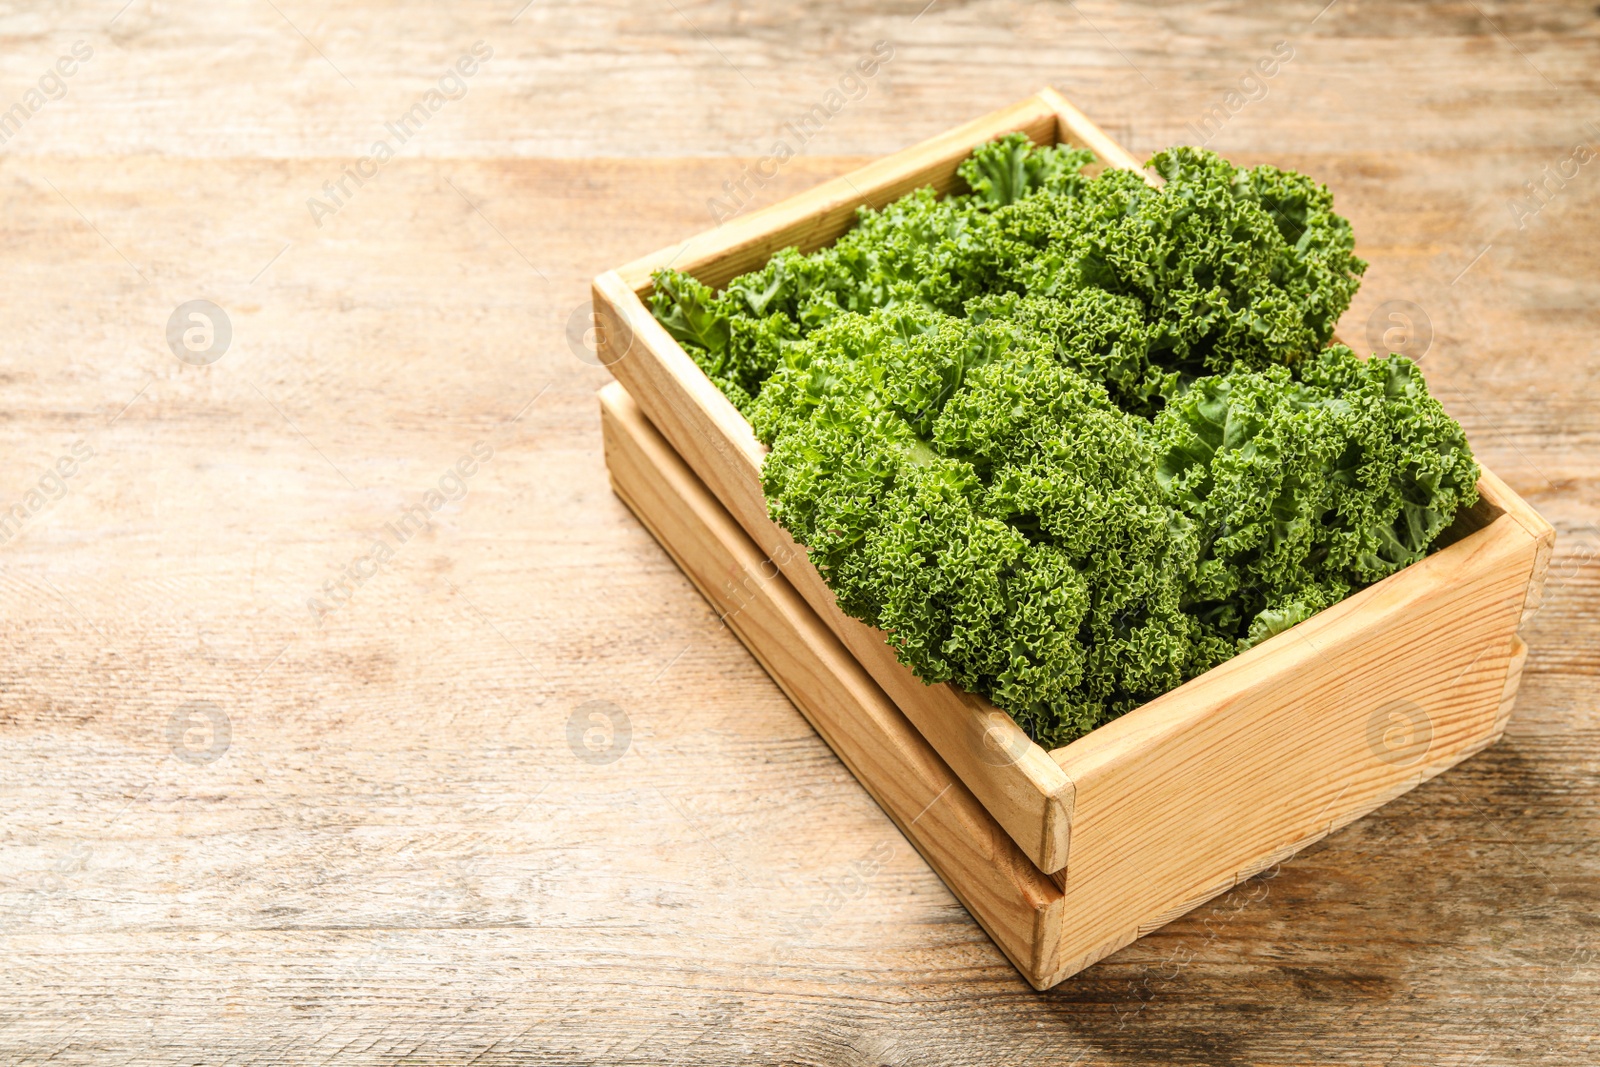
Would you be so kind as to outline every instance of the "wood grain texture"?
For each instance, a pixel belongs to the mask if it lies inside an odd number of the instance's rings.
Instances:
[[[96,453],[0,552],[0,1059],[21,1064],[723,1064],[1569,1064],[1593,1062],[1600,992],[1593,902],[1600,897],[1600,404],[1600,187],[1589,165],[1519,230],[1506,202],[1592,134],[1600,21],[1589,4],[1488,5],[1226,4],[1191,7],[1017,2],[870,5],[561,3],[472,5],[276,2],[270,4],[130,4],[65,2],[0,10],[6,107],[79,37],[97,54],[4,148],[0,166],[0,504],[19,502],[80,436]],[[1529,619],[1516,712],[1501,743],[1053,989],[1034,994],[607,486],[594,399],[608,372],[571,354],[564,330],[596,273],[707,226],[706,202],[880,37],[897,42],[894,62],[760,193],[767,204],[1054,83],[1139,155],[1177,139],[1282,38],[1296,58],[1211,141],[1238,162],[1295,166],[1331,185],[1372,266],[1340,332],[1357,339],[1385,301],[1411,300],[1432,324],[1424,371],[1485,462],[1559,529],[1542,603]],[[305,204],[478,38],[496,50],[471,90],[319,229]],[[304,604],[480,438],[496,449],[469,489],[319,628]],[[207,369],[178,364],[163,335],[173,308],[194,296],[216,300],[233,317],[234,349]],[[164,732],[175,710],[208,699],[231,718],[231,747],[209,765],[177,760]],[[583,763],[566,741],[574,709],[611,700],[631,717],[631,745],[615,764]],[[880,842],[895,854],[863,878]]]

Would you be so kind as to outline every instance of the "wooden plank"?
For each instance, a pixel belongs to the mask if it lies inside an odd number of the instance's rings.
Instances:
[[[1482,468],[1478,488],[1483,500],[1508,515],[1534,539],[1553,541],[1554,529],[1541,515],[1509,487],[1502,479],[1486,468]]]
[[[1261,868],[1396,797],[1481,749],[1502,731],[1509,676],[1517,661],[1514,635],[1536,556],[1536,541],[1507,514],[1482,531],[1408,568],[1412,580],[1381,582],[1054,753],[1077,786],[1072,858],[1060,880],[1075,921],[1062,952],[1068,969],[1132,939],[1142,928],[1130,915],[1172,916],[1235,883],[1242,873]]]
[[[1048,87],[1035,94],[1057,117],[1056,140],[1089,149],[1109,167],[1140,171],[1151,184],[1160,184],[1159,177],[1145,170],[1140,160],[1109,136],[1055,89]]]
[[[1529,505],[1496,475],[1485,467],[1482,471],[1478,487],[1483,500],[1505,512],[1535,540],[1536,546],[1526,597],[1519,620],[1519,629],[1538,611],[1543,602],[1543,589],[1555,541],[1555,530],[1536,510]]]
[[[1065,865],[1070,840],[1072,783],[1045,750],[1031,741],[1013,720],[986,700],[949,685],[926,685],[896,659],[882,633],[844,614],[805,553],[786,532],[768,519],[759,473],[763,449],[745,420],[664,330],[617,274],[610,271],[594,281],[594,304],[603,328],[602,358],[655,425],[831,629],[976,795],[1036,865],[1050,874]]]
[[[1519,689],[1528,653],[1528,646],[1520,636],[1514,636],[1508,669],[1502,692],[1491,743],[1502,735],[1509,721]]]
[[[1052,955],[1055,939],[1040,936],[1059,929],[1062,894],[1052,881],[1035,868],[778,571],[657,432],[619,384],[613,383],[600,391],[606,458],[614,488],[863,785],[1012,961],[1031,981],[1059,969]]]

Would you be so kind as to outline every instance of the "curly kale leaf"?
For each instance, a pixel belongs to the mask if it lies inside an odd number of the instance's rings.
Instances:
[[[1251,193],[1263,211],[1271,217],[1286,245],[1275,265],[1273,280],[1297,306],[1302,323],[1319,348],[1330,340],[1338,318],[1349,305],[1367,264],[1353,255],[1354,233],[1349,221],[1334,211],[1332,195],[1325,187],[1300,174],[1262,164],[1248,172]]]
[[[930,189],[917,190],[879,209],[859,208],[855,226],[831,245],[808,254],[785,248],[760,269],[733,280],[720,295],[677,271],[659,274],[652,307],[662,323],[743,411],[759,393],[787,347],[843,313],[905,306],[961,314],[998,315],[1001,298],[1026,297],[1019,314],[1028,327],[1058,334],[1081,315],[1118,322],[1105,350],[1082,352],[1084,340],[1064,337],[1062,358],[1104,381],[1118,403],[1147,416],[1183,381],[1244,366],[1295,365],[1312,357],[1330,338],[1334,322],[1348,305],[1366,265],[1353,255],[1353,233],[1325,188],[1295,173],[1264,166],[1244,171],[1201,149],[1177,148],[1155,155],[1149,164],[1167,180],[1156,190],[1131,171],[1109,170],[1091,179],[1082,170],[1094,157],[1083,149],[1034,145],[1020,132],[979,146],[958,170],[972,192],[940,198]]]
[[[1068,196],[1075,195],[1087,179],[1080,171],[1095,160],[1093,154],[1087,150],[1064,145],[1036,146],[1020,131],[977,146],[969,158],[958,167],[958,174],[968,185],[976,199],[992,208],[1007,206],[1041,191]]]
[[[799,336],[792,321],[779,312],[761,318],[747,312],[753,305],[750,294],[742,287],[732,286],[722,294],[714,294],[707,286],[680,272],[665,270],[654,275],[655,289],[651,299],[654,316],[740,411],[748,414],[755,396],[780,361],[783,345]]]
[[[1055,359],[1104,385],[1112,397],[1126,410],[1152,414],[1159,400],[1176,388],[1178,375],[1154,365],[1149,358],[1150,339],[1140,303],[1132,297],[1114,295],[1104,290],[1090,288],[1078,290],[1058,299],[1033,295],[995,294],[968,301],[965,313],[974,321],[1002,320],[1038,337],[1052,349]]]
[[[868,315],[844,314],[797,346],[757,400],[752,421],[772,447],[762,470],[771,515],[805,545],[847,612],[885,630],[900,659],[927,681],[951,681],[990,697],[1032,725],[1035,734],[1058,744],[1100,722],[1112,706],[1130,706],[1179,684],[1193,659],[1194,622],[1181,612],[1182,580],[1198,548],[1190,528],[1165,505],[1135,419],[1113,405],[1102,387],[1056,359],[1037,337],[1002,321],[976,323],[929,311],[914,314],[883,308]]]
[[[1292,364],[1311,355],[1330,338],[1334,319],[1348,304],[1366,264],[1349,253],[1353,245],[1348,223],[1333,213],[1327,190],[1305,179],[1267,167],[1243,172],[1210,152],[1179,147],[1153,156],[1149,165],[1167,180],[1155,190],[1130,171],[1109,171],[1084,187],[1065,250],[1056,253],[1063,273],[1081,283],[1142,300],[1159,362],[1191,374],[1226,371],[1239,362],[1257,369],[1274,363]]]
[[[1411,362],[1398,355],[1364,362],[1342,345],[1322,351],[1295,381],[1287,369],[1241,370],[1197,381],[1152,421],[1148,434],[1167,501],[1197,524],[1204,548],[1187,604],[1216,635],[1250,646],[1421,558],[1459,510],[1475,502],[1478,470],[1459,427],[1430,395]]]
[[[1332,346],[1302,371],[1307,384],[1339,397],[1344,405],[1345,446],[1330,472],[1332,507],[1323,517],[1328,569],[1340,572],[1353,586],[1373,583],[1420,559],[1460,512],[1477,502],[1479,470],[1460,426],[1427,391],[1426,384],[1412,361],[1398,354],[1362,360],[1344,346]]]
[[[1328,480],[1322,473],[1341,449],[1336,429],[1322,395],[1293,382],[1286,368],[1275,367],[1263,372],[1241,370],[1197,381],[1155,418],[1149,432],[1159,479],[1171,504],[1194,522],[1201,534],[1202,554],[1186,604],[1218,637],[1239,640],[1263,611],[1310,600],[1319,607],[1343,597],[1348,588],[1328,585],[1312,566],[1318,520],[1330,503]]]
[[[725,356],[731,333],[728,314],[719,307],[719,298],[709,287],[682,273],[664,269],[654,276],[655,289],[652,298],[652,309],[654,316],[674,339],[706,353],[716,370],[706,368],[709,374],[720,373],[721,358]]]

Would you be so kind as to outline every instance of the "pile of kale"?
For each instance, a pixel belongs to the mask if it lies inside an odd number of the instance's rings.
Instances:
[[[971,192],[941,199],[925,188],[860,218],[835,244],[805,256],[790,248],[717,293],[682,273],[657,275],[653,312],[771,446],[761,474],[772,517],[806,547],[846,613],[885,630],[900,659],[928,683],[948,681],[991,698],[1044,746],[1061,745],[1420,558],[1461,509],[1475,502],[1478,471],[1460,427],[1429,394],[1413,363],[1398,354],[1366,361],[1328,340],[1366,268],[1325,187],[1267,165],[1245,171],[1202,149],[1174,148],[1148,164],[1166,180],[1158,189],[1125,169],[1087,177],[1088,151],[1031,145],[1021,134],[980,146],[959,170]]]

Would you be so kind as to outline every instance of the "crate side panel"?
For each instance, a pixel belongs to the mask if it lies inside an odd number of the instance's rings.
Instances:
[[[684,461],[742,524],[767,514],[758,474],[765,451],[745,418],[676,343],[615,271],[597,276],[591,291],[599,337],[599,357]]]
[[[1429,582],[1394,587],[1409,598],[1401,605],[1371,603],[1343,627],[1297,628],[1280,637],[1279,655],[1258,659],[1253,683],[1229,685],[1227,694],[1174,728],[1146,735],[1119,755],[1077,773],[1073,861],[1063,877],[1069,919],[1063,958],[1091,958],[1100,946],[1124,939],[1132,923],[1154,916],[1174,917],[1225,887],[1265,858],[1272,863],[1478,751],[1504,727],[1499,715],[1516,651],[1514,636],[1536,548],[1522,529],[1504,517],[1470,540],[1420,563]]]
[[[657,429],[942,756],[1037,866],[1052,873],[1066,864],[1070,842],[1072,782],[1045,750],[1032,742],[1013,720],[986,700],[948,685],[927,686],[897,660],[880,632],[844,614],[804,550],[768,518],[758,470],[762,451],[745,420],[676,345],[660,344],[666,333],[615,274],[598,277],[594,288],[597,313],[603,318],[601,355]]]
[[[601,392],[606,458],[617,491],[819,733],[1019,969],[1032,980],[1055,967],[1038,931],[1059,929],[1061,892],[1037,870],[788,584],[648,422],[618,385]]]

